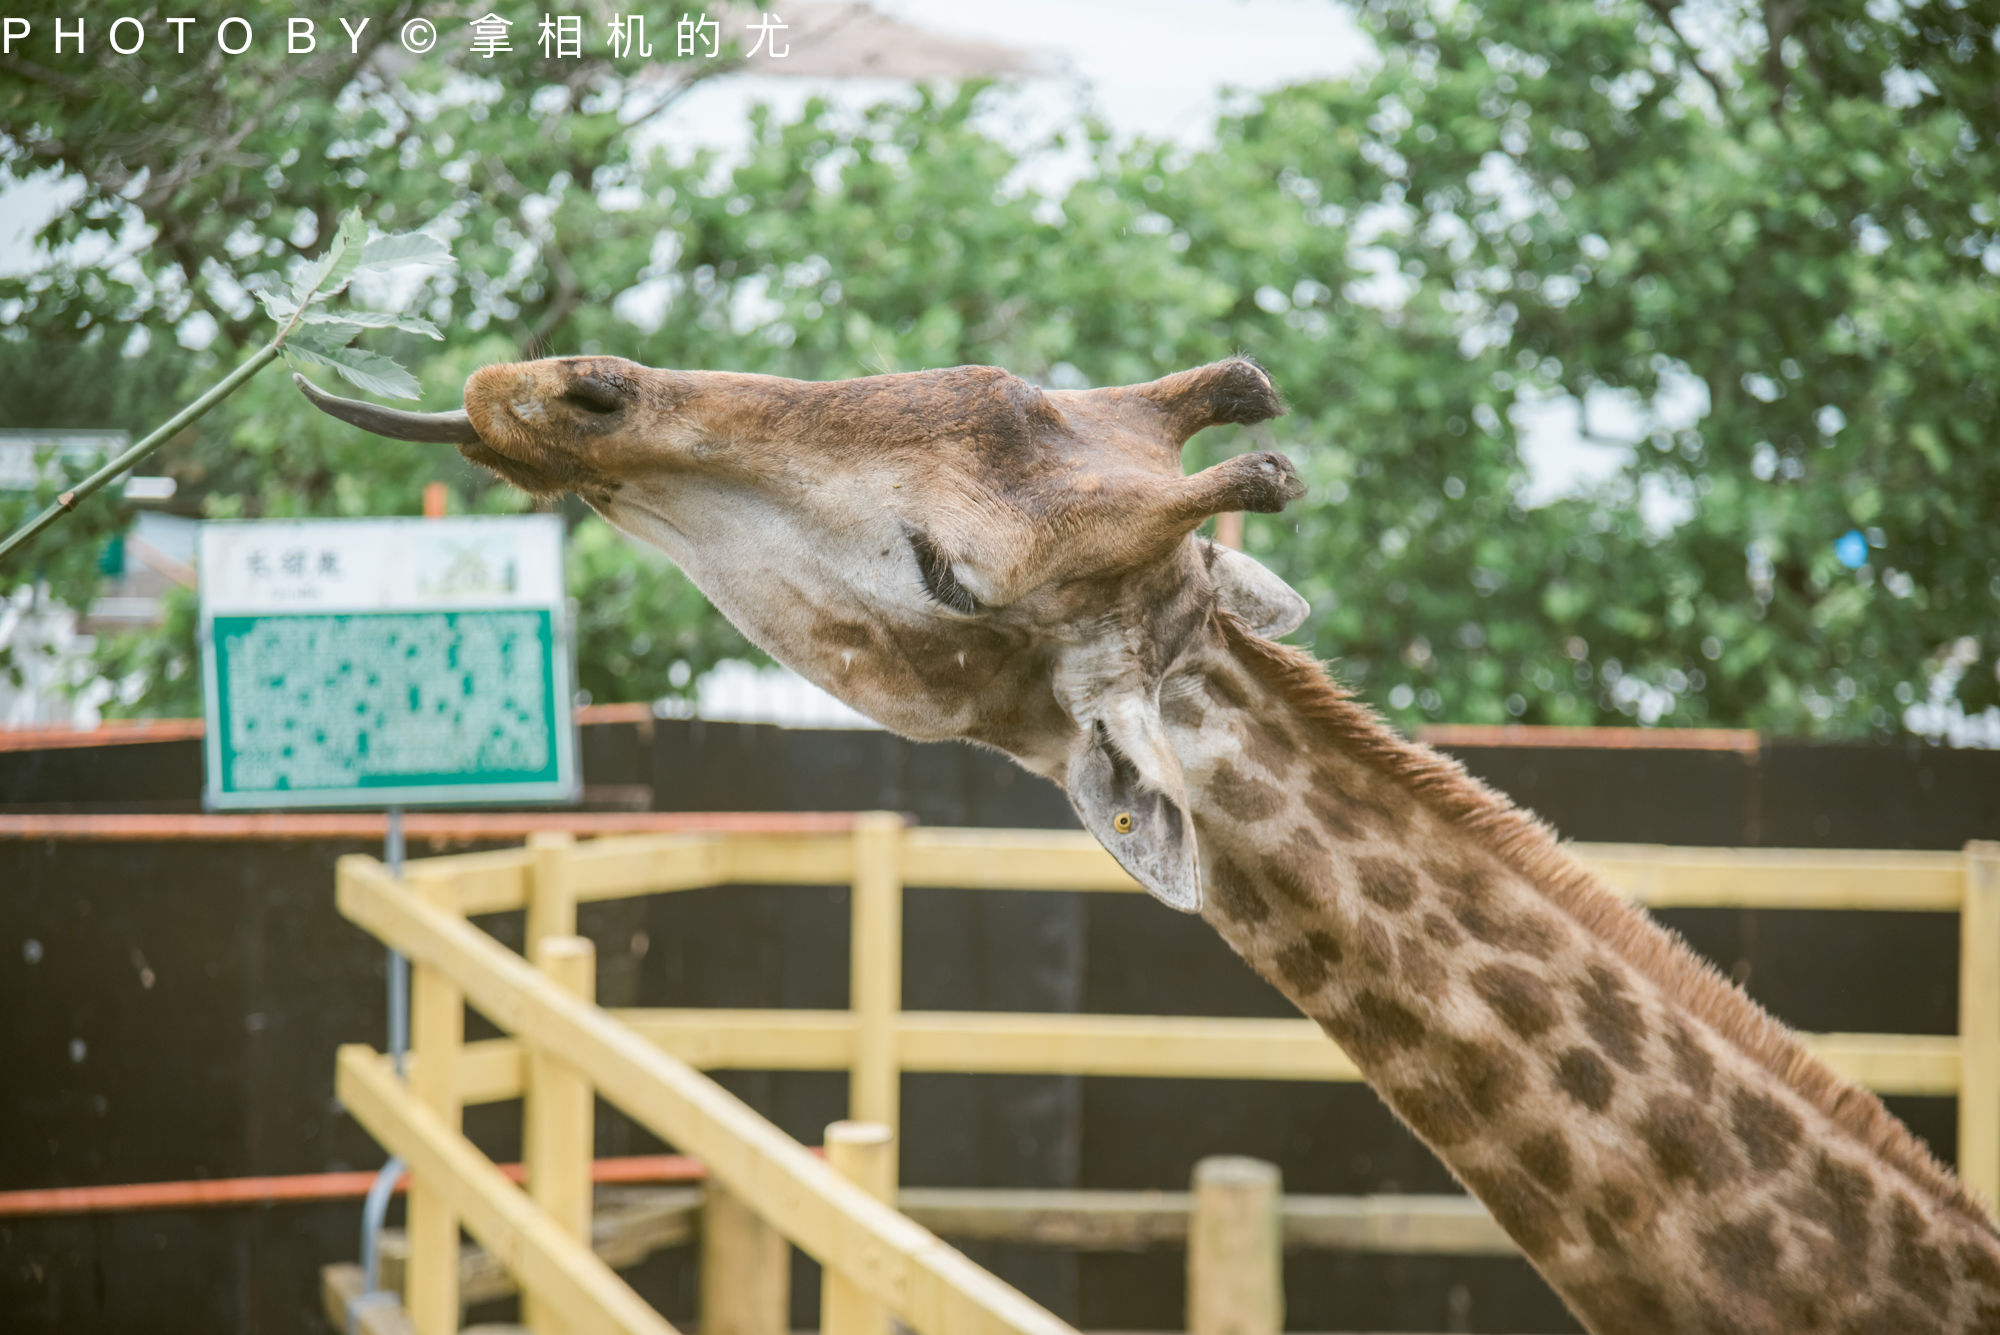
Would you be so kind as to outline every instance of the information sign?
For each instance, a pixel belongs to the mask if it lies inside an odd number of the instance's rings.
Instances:
[[[505,517],[227,522],[203,524],[199,563],[207,805],[214,809],[573,801],[578,794],[571,658],[562,566],[563,526],[557,515]]]

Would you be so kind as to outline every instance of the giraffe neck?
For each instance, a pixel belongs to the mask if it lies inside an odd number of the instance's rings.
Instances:
[[[1872,1095],[1839,1079],[1682,945],[1601,888],[1531,820],[1438,755],[1400,739],[1329,685],[1315,663],[1224,623],[1220,648],[1164,691],[1163,712],[1189,776],[1211,923],[1241,956],[1338,1041],[1374,1088],[1487,1207],[1572,1309],[1600,1335],[1658,1331],[2000,1331],[2000,1247],[1986,1215]]]

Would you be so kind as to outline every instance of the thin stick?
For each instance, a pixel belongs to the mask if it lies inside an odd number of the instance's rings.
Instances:
[[[84,500],[147,457],[177,433],[199,419],[280,354],[278,339],[266,344],[228,376],[149,435],[71,489],[62,493],[52,505],[0,543],[1,563]]]

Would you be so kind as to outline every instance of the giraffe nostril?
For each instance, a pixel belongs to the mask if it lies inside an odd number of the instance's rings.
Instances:
[[[562,396],[563,401],[591,413],[605,415],[620,411],[625,405],[625,396],[610,382],[593,377],[586,376],[579,378],[568,387]]]

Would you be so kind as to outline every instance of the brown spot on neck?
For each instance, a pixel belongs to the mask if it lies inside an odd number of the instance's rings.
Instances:
[[[1358,1064],[1368,1067],[1377,1066],[1399,1051],[1415,1046],[1426,1037],[1427,1027],[1421,1017],[1394,997],[1375,990],[1362,990],[1355,994],[1350,1002],[1335,1009],[1322,1022]]]
[[[1439,1000],[1448,989],[1451,981],[1451,972],[1444,956],[1434,942],[1423,934],[1403,934],[1397,940],[1395,969],[1398,977],[1412,992],[1428,1000]]]
[[[1740,1291],[1758,1293],[1768,1288],[1774,1279],[1779,1255],[1774,1218],[1768,1210],[1760,1210],[1745,1218],[1724,1222],[1702,1235],[1701,1242],[1704,1256],[1712,1269],[1725,1283]]]
[[[1607,1056],[1628,1070],[1637,1073],[1646,1070],[1644,1051],[1646,1027],[1642,1012],[1615,971],[1603,964],[1592,964],[1587,981],[1577,989],[1577,1018]]]
[[[1492,1213],[1495,1219],[1530,1256],[1545,1256],[1572,1236],[1559,1204],[1530,1175],[1510,1164],[1462,1169],[1461,1177]]]
[[[1230,858],[1221,855],[1213,863],[1211,882],[1217,909],[1223,916],[1238,924],[1253,926],[1268,920],[1270,909],[1247,874]]]
[[[1803,1133],[1803,1126],[1798,1116],[1776,1098],[1750,1090],[1738,1090],[1730,1101],[1731,1126],[1753,1169],[1761,1174],[1775,1172],[1788,1165]]]
[[[1550,1029],[1562,1018],[1554,990],[1537,975],[1516,965],[1502,962],[1485,966],[1475,971],[1470,980],[1474,990],[1513,1032],[1525,1039],[1535,1039]]]
[[[1735,1155],[1718,1126],[1692,1101],[1680,1095],[1663,1095],[1652,1099],[1638,1125],[1639,1134],[1651,1155],[1655,1166],[1668,1182],[1706,1192],[1722,1186],[1737,1166]]]
[[[1415,904],[1417,897],[1410,868],[1404,863],[1381,857],[1368,857],[1356,862],[1356,878],[1362,895],[1373,903],[1393,912],[1403,912]]]
[[[1428,1142],[1439,1149],[1448,1149],[1469,1139],[1479,1127],[1479,1122],[1461,1094],[1440,1079],[1426,1078],[1414,1084],[1389,1088],[1384,1091],[1384,1099]]]
[[[1323,932],[1310,932],[1303,940],[1283,946],[1274,957],[1273,964],[1294,996],[1310,997],[1332,978],[1332,968],[1340,962],[1343,953],[1337,940]]]
[[[1602,1113],[1610,1104],[1615,1088],[1615,1080],[1608,1065],[1592,1050],[1576,1046],[1559,1057],[1556,1069],[1557,1085],[1580,1105],[1594,1112]]]
[[[1479,1039],[1454,1039],[1446,1047],[1445,1066],[1461,1090],[1469,1106],[1483,1119],[1490,1119],[1514,1104],[1525,1091],[1527,1084],[1526,1069],[1523,1061],[1498,1043]]]
[[[1251,823],[1263,821],[1275,816],[1283,809],[1284,799],[1278,789],[1260,779],[1247,775],[1226,761],[1216,767],[1204,790],[1211,806],[1225,816],[1238,822]]]
[[[1516,1156],[1522,1167],[1530,1173],[1544,1189],[1557,1196],[1567,1193],[1572,1186],[1574,1170],[1571,1150],[1567,1139],[1561,1130],[1552,1128],[1529,1137],[1516,1149]]]
[[[1933,1242],[1924,1219],[1909,1197],[1899,1192],[1890,1203],[1889,1216],[1891,1240],[1895,1257],[1893,1271],[1896,1281],[1914,1294],[1924,1297],[1933,1297],[1944,1293],[1951,1280],[1951,1267],[1943,1250]]]

